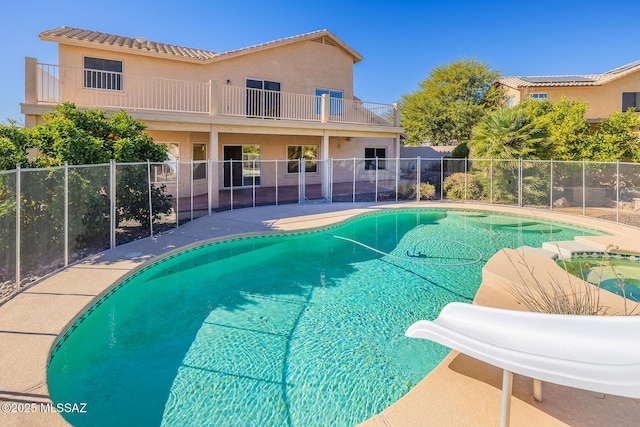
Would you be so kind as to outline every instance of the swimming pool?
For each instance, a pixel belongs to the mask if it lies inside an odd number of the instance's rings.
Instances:
[[[247,237],[209,243],[160,259],[121,282],[75,322],[54,347],[48,370],[49,391],[55,403],[87,403],[85,414],[64,414],[73,425],[354,425],[378,413],[406,393],[442,360],[449,350],[430,341],[405,339],[404,330],[417,319],[435,318],[443,306],[452,301],[471,301],[480,283],[483,263],[501,247],[540,246],[544,242],[597,233],[565,225],[539,222],[525,218],[477,212],[427,209],[392,211],[360,217],[334,227],[300,233]]]
[[[625,297],[631,301],[640,302],[640,264],[636,256],[626,256],[614,254],[608,258],[602,257],[584,257],[568,260],[562,260],[557,263],[561,266],[566,265],[567,271],[582,279],[611,292]]]

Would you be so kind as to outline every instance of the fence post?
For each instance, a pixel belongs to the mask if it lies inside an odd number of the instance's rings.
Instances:
[[[620,179],[619,168],[620,162],[618,161],[620,160],[616,161],[616,222],[621,222],[619,221],[620,207],[620,189],[619,191],[620,183]]]
[[[69,265],[69,187],[68,174],[69,170],[67,161],[65,161],[64,166],[64,246],[64,263],[65,267]]]
[[[490,161],[490,204],[494,203],[493,202],[493,158],[491,158]]]
[[[111,159],[110,162],[110,248],[113,249],[116,247],[116,229],[117,225],[116,212],[116,192],[117,188],[116,169],[116,164],[115,159]]]
[[[274,160],[275,164],[275,201],[276,207],[278,204],[278,160]]]
[[[179,197],[180,191],[179,193],[180,183],[180,163],[181,162],[177,161],[175,162],[176,168],[176,228],[180,227],[179,226]]]
[[[19,164],[16,167],[16,223],[15,258],[15,292],[19,291],[21,276],[20,278],[21,262],[21,219],[20,221],[21,213],[21,168]]]
[[[212,181],[213,171],[213,161],[214,160],[210,159],[207,164],[208,172],[207,178],[208,198],[207,196],[208,204],[208,215],[210,216],[212,213],[212,202],[213,192],[212,185],[213,179]]]
[[[378,202],[378,159],[379,159],[376,155],[375,162],[375,202]]]
[[[395,199],[396,203],[398,200],[398,181],[400,169],[400,163],[401,159],[398,157],[396,157],[395,177]]]
[[[467,170],[468,160],[466,156],[464,159],[464,201],[466,204],[467,200]]]
[[[583,194],[582,201],[582,215],[585,216],[586,214],[586,164],[584,159],[583,158],[582,165],[582,190]]]
[[[149,213],[149,215],[150,236],[153,236],[153,218],[152,197],[152,193],[151,172],[151,168],[150,161],[148,158],[147,162],[147,166],[148,190]]]
[[[444,157],[441,157],[440,160],[440,166],[441,172],[440,176],[441,180],[440,185],[440,201],[444,200],[443,199],[444,176]]]
[[[333,176],[334,166],[333,157],[329,158],[328,170],[329,176],[329,187],[328,191],[329,197],[329,202],[333,204],[333,181],[334,177]]]
[[[421,162],[421,158],[419,155],[416,159],[416,201],[420,201],[420,180]]]
[[[523,175],[522,162],[522,158],[519,158],[518,169],[518,206],[522,208],[523,202]]]
[[[193,177],[194,173],[194,161],[195,160],[191,159],[190,164],[190,215],[190,221],[193,221],[194,199],[194,181]]]
[[[549,203],[550,201],[549,209],[552,210],[553,210],[553,164],[553,159],[551,159],[550,162],[550,198]]]
[[[352,195],[352,203],[355,203],[356,199],[356,159],[354,156],[353,161],[353,176]]]
[[[256,171],[255,164],[255,159],[252,159],[252,207],[256,207],[256,192],[255,173],[255,169]]]
[[[230,189],[230,210],[234,210],[234,189],[233,191],[234,182],[233,167],[234,161],[233,159],[229,159],[230,183],[229,181]]]

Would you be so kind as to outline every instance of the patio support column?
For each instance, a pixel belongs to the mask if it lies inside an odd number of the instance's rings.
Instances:
[[[328,159],[329,159],[329,136],[326,130],[323,131],[322,141],[321,148],[322,146],[321,160],[323,172],[322,173],[322,189],[321,187],[322,197],[326,200],[330,200],[330,196],[329,189],[330,191],[329,175],[329,167],[330,167]]]
[[[217,129],[212,124],[209,137],[209,161],[210,165],[209,170],[209,176],[208,182],[209,184],[208,193],[209,215],[211,212],[211,208],[215,208],[219,207],[219,154],[219,135]]]

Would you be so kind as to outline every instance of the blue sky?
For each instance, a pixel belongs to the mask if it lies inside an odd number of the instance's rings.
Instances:
[[[624,64],[640,59],[640,35],[637,24],[640,8],[640,2],[551,0],[511,1],[418,1],[388,0],[308,2],[304,0],[284,1],[211,0],[207,1],[145,0],[129,1],[113,0],[106,2],[33,0],[26,2],[7,0],[0,15],[0,38],[4,59],[0,73],[0,123],[12,119],[24,122],[18,104],[24,100],[24,56],[36,57],[40,62],[57,64],[57,44],[38,39],[39,32],[64,25],[216,51],[224,51],[327,28],[365,58],[353,68],[355,95],[367,102],[395,103],[404,94],[414,92],[434,67],[460,59],[473,57],[508,75],[588,74],[601,73]]]

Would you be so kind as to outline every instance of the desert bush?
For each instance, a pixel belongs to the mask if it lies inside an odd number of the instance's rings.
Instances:
[[[455,173],[444,179],[443,187],[447,198],[457,200],[465,199],[465,179],[466,181],[466,199],[481,199],[485,192],[482,184],[479,178],[475,175],[462,173]]]

